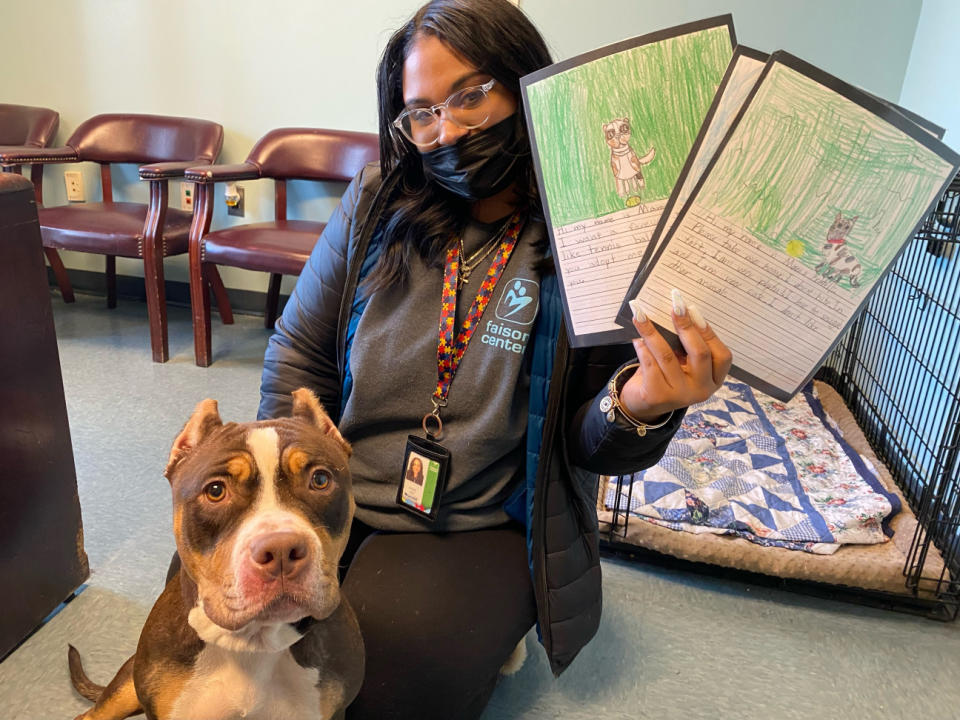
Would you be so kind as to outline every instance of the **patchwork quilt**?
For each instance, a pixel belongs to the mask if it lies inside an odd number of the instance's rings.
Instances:
[[[734,535],[759,544],[830,555],[844,544],[869,544],[885,542],[892,533],[886,523],[900,510],[899,500],[883,488],[870,464],[845,442],[832,420],[825,414],[812,383],[786,404],[736,381],[729,380],[709,400],[691,407],[659,465],[609,484],[604,500],[607,507],[677,531]]]

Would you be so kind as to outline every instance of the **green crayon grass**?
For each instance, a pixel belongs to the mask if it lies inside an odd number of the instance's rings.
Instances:
[[[632,130],[630,145],[639,157],[645,155],[652,146],[657,151],[654,160],[642,168],[645,186],[641,194],[644,203],[669,197],[733,54],[728,27],[724,25],[642,46],[607,56],[539,81],[527,88],[528,111],[535,128],[535,135],[552,222],[558,226],[623,210],[628,204],[618,195],[610,164],[611,151],[604,138],[602,124],[627,116]]]
[[[785,252],[813,270],[823,258],[822,249],[837,213],[857,218],[845,242],[863,268],[861,286],[869,286],[892,259],[913,228],[913,221],[924,211],[953,169],[948,163],[888,123],[801,74],[776,63],[711,171],[695,201],[703,208],[739,224],[765,244]],[[848,288],[848,281],[843,279],[841,287]]]

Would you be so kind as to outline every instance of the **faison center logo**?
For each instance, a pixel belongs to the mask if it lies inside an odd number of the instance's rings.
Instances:
[[[481,342],[519,354],[523,354],[530,336],[527,326],[533,325],[539,306],[539,284],[533,281],[519,278],[513,280],[502,294],[495,313],[497,321],[487,320],[484,324]]]
[[[496,317],[500,320],[520,325],[532,325],[537,313],[539,300],[539,285],[534,281],[518,278],[511,283],[508,289],[502,296],[496,310]]]

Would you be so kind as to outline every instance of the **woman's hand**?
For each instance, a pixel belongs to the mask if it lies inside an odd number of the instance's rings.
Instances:
[[[636,307],[633,322],[641,337],[632,341],[641,367],[625,382],[619,394],[620,400],[626,411],[637,421],[652,423],[668,412],[706,400],[720,387],[732,364],[732,355],[729,349],[716,335],[695,306],[687,306],[679,292],[674,289],[672,317],[676,331],[686,353],[685,358],[674,351],[652,323]]]

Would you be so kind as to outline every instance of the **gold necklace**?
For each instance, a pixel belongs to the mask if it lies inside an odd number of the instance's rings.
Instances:
[[[462,235],[459,239],[461,262],[458,274],[458,289],[469,282],[469,278],[473,270],[492,252],[494,248],[498,247],[507,228],[510,218],[508,218],[506,223],[492,236],[490,240],[474,253],[469,259],[465,258],[465,252]]]
[[[469,260],[465,259],[461,261],[460,271],[458,275],[458,284],[461,286],[468,283],[471,273],[483,259],[487,257],[499,243],[499,238],[495,237],[473,255]],[[464,254],[464,250],[462,238],[460,240],[460,246],[461,258]]]

